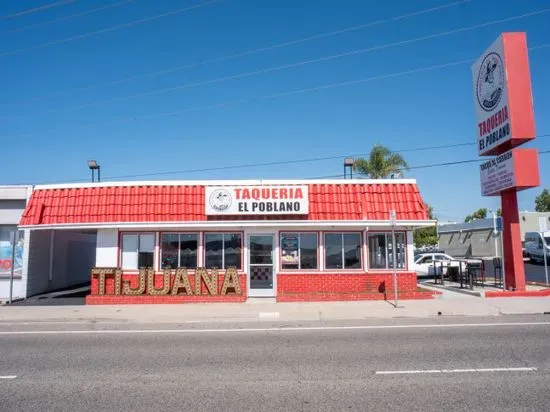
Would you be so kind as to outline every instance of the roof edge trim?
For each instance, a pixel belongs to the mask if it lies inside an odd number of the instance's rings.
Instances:
[[[416,179],[299,179],[295,180],[290,179],[286,180],[171,180],[163,181],[159,180],[155,181],[114,181],[100,182],[47,184],[34,186],[34,190],[62,189],[75,188],[112,187],[127,186],[221,186],[286,185],[340,184],[362,184],[366,185],[373,184],[417,184]]]

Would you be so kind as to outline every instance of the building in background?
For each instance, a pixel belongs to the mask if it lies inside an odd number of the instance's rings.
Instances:
[[[28,295],[91,279],[91,293],[87,298],[88,304],[136,303],[241,302],[249,298],[266,297],[284,301],[385,299],[387,293],[393,293],[393,253],[395,249],[399,293],[402,298],[430,297],[431,293],[418,292],[413,262],[413,232],[415,228],[433,225],[414,180],[360,180],[252,181],[202,181],[122,182],[36,186],[19,226],[30,233],[28,279]],[[395,243],[392,239],[390,210],[396,210]]]
[[[17,299],[26,297],[26,289],[27,267],[25,257],[26,244],[28,243],[28,233],[17,229],[18,225],[32,192],[32,186],[0,186],[0,301],[4,301],[9,299],[10,291],[10,279],[13,266],[13,274],[14,278],[13,287],[13,298]],[[15,233],[15,254],[14,256],[13,239]]]
[[[439,248],[455,258],[477,258],[503,256],[502,249],[501,232],[494,233],[494,221],[492,218],[471,221],[473,222],[442,225],[438,225],[439,241]],[[521,241],[524,242],[526,232],[539,232],[539,218],[547,219],[550,228],[550,213],[546,212],[520,212],[520,225]]]

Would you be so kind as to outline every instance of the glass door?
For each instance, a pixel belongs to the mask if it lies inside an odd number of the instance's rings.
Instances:
[[[271,297],[275,296],[274,289],[274,234],[251,234],[248,239],[249,269],[249,296],[254,297]]]

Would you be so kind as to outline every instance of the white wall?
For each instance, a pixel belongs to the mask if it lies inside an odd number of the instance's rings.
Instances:
[[[118,229],[99,229],[97,232],[97,241],[96,258],[95,267],[118,267]]]
[[[407,267],[409,271],[413,271],[415,270],[414,263],[414,252],[413,235],[413,231],[407,231],[407,249],[406,253],[407,257]]]
[[[0,199],[0,224],[11,225],[15,225],[19,224],[22,215],[26,206],[26,200],[10,200]]]
[[[27,288],[27,297],[89,282],[91,274],[91,269],[94,265],[96,260],[96,234],[92,232],[83,232],[64,230],[33,230],[31,234],[29,249]]]

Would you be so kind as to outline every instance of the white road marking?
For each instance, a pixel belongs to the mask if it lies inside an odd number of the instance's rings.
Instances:
[[[14,379],[18,377],[15,375],[3,375],[5,376],[0,376],[0,379]]]
[[[113,329],[99,330],[41,330],[19,331],[0,331],[0,335],[23,335],[86,334],[184,334],[219,333],[243,333],[266,332],[288,332],[311,331],[338,331],[361,330],[396,329],[413,329],[436,328],[481,328],[492,327],[523,326],[550,326],[550,322],[511,322],[509,323],[483,323],[461,324],[424,324],[402,325],[376,325],[348,326],[323,326],[301,327],[280,327],[258,328],[235,328],[213,329],[123,329],[117,330]]]
[[[277,319],[280,317],[280,313],[278,312],[259,312],[258,314],[258,318],[261,319]]]
[[[386,375],[409,374],[423,374],[446,373],[472,373],[495,372],[532,372],[537,371],[537,367],[517,367],[515,368],[492,368],[470,369],[444,369],[422,370],[413,370],[391,371],[376,371],[375,374],[380,375]]]

